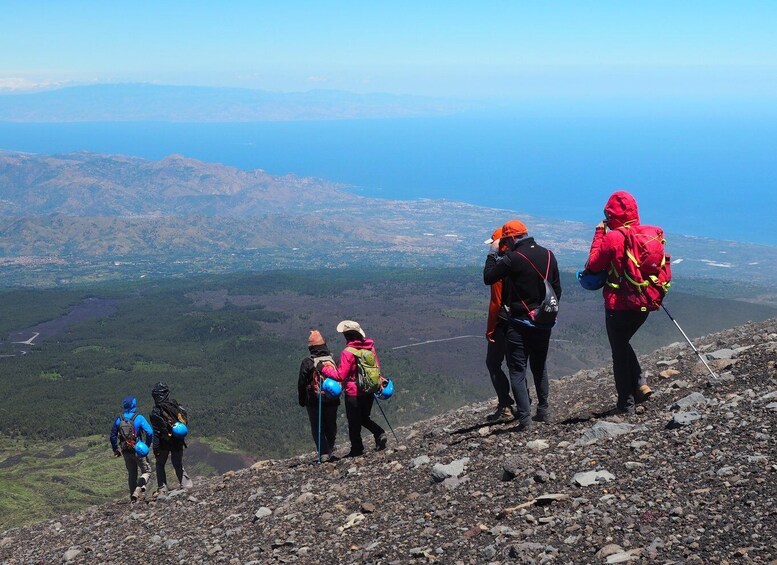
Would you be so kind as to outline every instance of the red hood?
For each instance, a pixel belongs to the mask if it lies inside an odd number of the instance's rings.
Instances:
[[[639,220],[638,207],[636,201],[632,195],[625,191],[616,191],[609,198],[604,209],[605,214],[608,219],[608,227],[611,229],[616,229],[625,225],[636,225],[640,223]]]

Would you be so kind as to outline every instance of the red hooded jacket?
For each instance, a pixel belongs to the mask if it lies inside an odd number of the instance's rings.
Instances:
[[[616,228],[628,225],[640,225],[637,203],[633,196],[625,191],[617,191],[611,195],[607,202],[604,210],[607,220],[608,231],[605,227],[597,227],[593,239],[586,268],[591,272],[596,273],[604,271],[610,271],[613,265],[618,273],[624,273],[626,260],[625,238],[622,232]],[[617,290],[606,284],[603,288],[603,293],[606,310],[625,310],[640,309],[634,305],[634,301],[629,299],[629,295],[636,292],[632,285],[622,284]],[[614,276],[610,273],[608,281],[617,282],[609,279]]]

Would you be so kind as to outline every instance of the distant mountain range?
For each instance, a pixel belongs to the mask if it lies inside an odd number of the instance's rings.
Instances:
[[[131,121],[200,122],[226,122],[378,118],[450,114],[460,111],[466,107],[465,103],[452,100],[417,96],[384,94],[358,94],[344,91],[324,90],[284,93],[248,89],[140,84],[102,84],[98,85],[76,86],[32,93],[0,95],[0,121],[21,122],[76,122]]]
[[[565,268],[583,266],[593,228],[576,222],[531,217],[518,211],[500,210],[441,200],[396,201],[363,197],[340,185],[317,179],[292,176],[273,176],[261,170],[247,171],[215,163],[204,163],[175,154],[157,162],[133,157],[84,153],[44,155],[0,151],[0,284],[43,284],[156,274],[233,271],[278,268],[318,268],[350,266],[452,266],[480,264],[488,250],[482,243],[498,225],[511,217],[522,217],[538,240],[552,248]],[[777,269],[777,247],[672,235],[669,242],[676,274],[772,285]]]

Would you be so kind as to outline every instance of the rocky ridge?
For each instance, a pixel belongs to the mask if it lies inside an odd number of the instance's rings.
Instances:
[[[712,378],[687,344],[679,342],[640,358],[655,394],[629,418],[606,415],[615,400],[611,373],[606,369],[586,370],[552,383],[553,424],[536,424],[530,433],[518,432],[515,423],[485,424],[493,403],[477,403],[396,431],[399,438],[384,451],[316,466],[311,452],[293,459],[260,461],[250,468],[200,482],[190,491],[177,490],[146,504],[118,502],[0,534],[0,559],[5,563],[118,563],[147,560],[157,563],[602,563],[641,562],[676,563],[777,563],[777,452],[773,437],[777,413],[777,318],[704,337],[696,341],[718,377]]]

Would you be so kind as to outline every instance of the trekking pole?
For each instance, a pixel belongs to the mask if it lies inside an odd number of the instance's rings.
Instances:
[[[375,397],[375,402],[376,402],[384,418],[394,437],[398,444],[398,439],[380,403],[378,399],[376,398]]]
[[[712,370],[707,363],[703,356],[694,345],[683,330],[678,323],[673,317],[670,312],[665,305],[662,304],[662,307],[670,319],[675,325],[696,354],[702,362],[714,379],[717,379],[717,376]]]
[[[317,432],[318,437],[317,441],[318,457],[318,464],[321,464],[321,458],[322,454],[321,449],[321,438],[322,416],[322,395],[321,386],[319,382],[318,401],[318,428]]]

